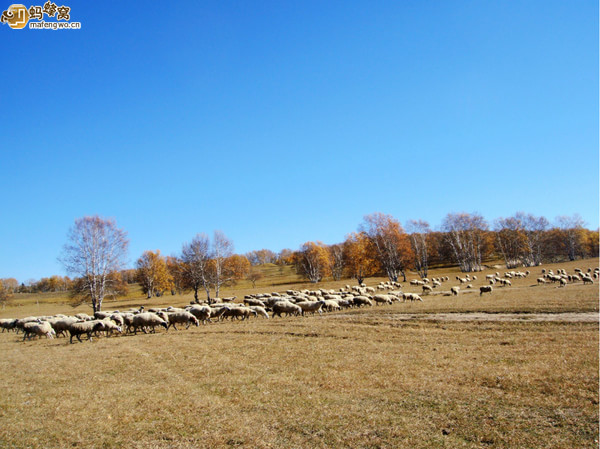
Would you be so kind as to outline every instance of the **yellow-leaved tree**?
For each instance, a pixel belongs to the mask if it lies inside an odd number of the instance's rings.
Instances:
[[[358,284],[362,284],[365,278],[374,275],[382,269],[373,246],[365,233],[350,233],[343,244],[343,252],[344,264],[346,275],[357,280]]]
[[[165,258],[160,255],[160,250],[155,251],[157,252],[145,251],[136,263],[137,275],[137,279],[149,298],[153,296],[161,296],[167,290],[171,289],[173,285],[173,279],[168,270]]]
[[[329,251],[325,245],[321,242],[317,241],[318,242],[305,242],[300,248],[300,250],[293,254],[297,272],[307,278],[311,282],[316,283],[320,281],[326,276],[330,275]]]

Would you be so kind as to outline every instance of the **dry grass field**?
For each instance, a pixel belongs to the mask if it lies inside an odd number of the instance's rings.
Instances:
[[[13,332],[0,334],[2,365],[0,372],[0,448],[232,448],[598,448],[599,370],[598,283],[593,285],[535,286],[541,268],[534,268],[529,278],[513,281],[513,287],[495,288],[492,295],[479,296],[478,287],[484,284],[485,272],[479,274],[473,292],[463,289],[457,298],[438,293],[423,297],[425,302],[347,310],[311,317],[295,317],[216,323],[184,330],[103,338],[70,345],[66,339],[23,341]],[[86,306],[70,307],[58,296],[47,300],[19,297],[0,313],[1,317],[20,317],[35,314],[90,312]],[[189,302],[191,295],[145,299],[133,296],[119,302],[104,304],[106,309],[142,304],[181,305]],[[265,281],[260,287],[240,286],[223,294],[286,290],[290,285],[274,286]],[[544,266],[568,270],[598,266],[598,259]],[[455,270],[439,270],[430,276],[449,275],[454,280]],[[441,287],[445,291],[458,283],[451,281]],[[366,284],[375,285],[380,279],[368,279]],[[405,291],[421,291],[406,284]],[[322,284],[329,288],[346,282]]]

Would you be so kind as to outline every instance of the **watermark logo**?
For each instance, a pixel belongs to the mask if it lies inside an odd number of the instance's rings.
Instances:
[[[0,19],[1,23],[6,23],[13,29],[21,29],[26,26],[29,19],[28,9],[24,5],[18,4],[14,4],[9,6],[8,10],[4,11]]]
[[[70,16],[71,8],[63,5],[59,6],[52,2],[48,1],[42,6],[33,5],[28,8],[20,4],[16,4],[10,5],[8,9],[1,14],[0,19],[0,23],[6,24],[13,29],[21,29],[26,27],[28,23],[30,29],[50,29],[54,30],[61,29],[81,29],[81,22],[70,22]],[[44,20],[45,16],[55,20],[49,21]]]

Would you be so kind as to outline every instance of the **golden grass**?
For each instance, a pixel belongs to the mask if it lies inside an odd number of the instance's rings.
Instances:
[[[598,323],[569,322],[453,322],[433,319],[440,312],[546,312],[598,312],[598,287],[581,285],[530,287],[536,277],[481,298],[475,292],[455,298],[432,294],[419,304],[404,303],[309,317],[220,323],[176,332],[109,338],[70,345],[66,339],[23,341],[14,333],[0,334],[3,368],[0,372],[0,447],[15,448],[196,448],[348,448],[589,448],[598,446]],[[432,320],[398,319],[407,313],[432,316]],[[28,308],[33,306],[6,308],[3,317]],[[65,311],[64,306],[50,304],[43,310]],[[172,297],[158,299],[175,302]]]

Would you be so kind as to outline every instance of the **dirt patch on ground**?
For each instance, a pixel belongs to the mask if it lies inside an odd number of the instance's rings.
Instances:
[[[540,322],[544,321],[553,322],[599,322],[600,315],[596,312],[588,312],[586,313],[442,313],[420,314],[405,314],[401,313],[395,314],[378,315],[378,318],[406,321],[416,320],[433,321],[510,321],[533,322]],[[345,314],[329,315],[330,318],[348,318],[352,316]]]

